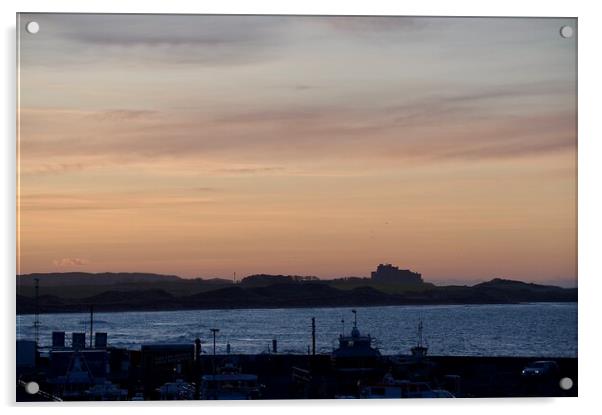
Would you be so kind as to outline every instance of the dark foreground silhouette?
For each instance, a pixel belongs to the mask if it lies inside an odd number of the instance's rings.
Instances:
[[[106,365],[91,366],[92,373],[119,385],[114,390],[104,391],[105,396],[84,394],[65,396],[56,382],[50,382],[48,378],[65,372],[71,352],[58,352],[57,363],[41,357],[37,369],[17,369],[20,381],[17,387],[17,402],[50,400],[55,395],[67,400],[105,400],[218,399],[235,399],[231,391],[225,396],[204,396],[203,379],[211,379],[214,367],[223,368],[231,361],[240,372],[257,377],[257,383],[263,386],[257,391],[248,391],[244,399],[310,399],[405,398],[436,397],[431,394],[416,393],[420,385],[433,390],[445,390],[457,398],[516,397],[574,397],[578,395],[577,358],[554,359],[559,369],[553,376],[525,377],[520,372],[537,359],[521,357],[487,357],[431,356],[420,361],[407,356],[383,356],[370,363],[370,367],[355,371],[337,367],[329,355],[317,355],[313,356],[278,354],[246,355],[221,355],[203,354],[198,361],[194,359],[192,351],[184,354],[174,346],[172,350],[162,350],[160,354],[145,356],[145,351],[114,349],[108,349],[110,370],[108,376],[100,373]],[[410,393],[397,389],[397,396],[385,393],[385,389],[394,389],[392,385],[380,386],[380,380],[388,375],[405,380]],[[45,394],[27,395],[24,386],[33,378]],[[572,378],[573,384],[569,390],[563,390],[559,385],[559,378]],[[167,385],[184,387],[168,394]],[[252,396],[251,392],[259,392],[258,396]],[[102,352],[89,351],[102,356]],[[121,365],[124,361],[132,364]],[[164,359],[166,354],[171,360]],[[345,362],[352,364],[360,361]]]

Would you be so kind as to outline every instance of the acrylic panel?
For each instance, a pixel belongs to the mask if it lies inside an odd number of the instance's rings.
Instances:
[[[18,401],[442,398],[473,397],[577,396],[577,111],[576,94],[577,22],[576,18],[71,14],[30,13],[17,15],[18,69],[18,152],[16,322],[16,395]]]

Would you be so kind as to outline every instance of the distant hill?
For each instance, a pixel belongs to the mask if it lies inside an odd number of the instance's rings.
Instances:
[[[495,278],[490,281],[479,283],[472,287],[479,288],[506,289],[521,290],[525,290],[523,289],[542,291],[563,289],[560,287],[540,284],[530,283],[514,280],[499,278]]]
[[[141,291],[157,289],[165,291],[175,296],[186,295],[202,292],[232,285],[232,281],[218,278],[201,279],[203,278],[187,279],[176,276],[147,273],[87,273],[61,273],[29,274],[17,276],[17,294],[28,296],[34,296],[34,278],[39,279],[41,293],[67,298],[84,298],[100,294],[108,290],[115,291]]]
[[[284,284],[304,282],[315,282],[320,281],[316,276],[283,275],[256,274],[248,276],[242,279],[240,283],[242,286],[249,287],[267,286],[277,284]]]
[[[182,280],[174,282],[188,288],[204,284],[205,289],[198,292],[187,291],[180,287],[178,295],[158,287],[165,283],[142,283],[135,289],[127,290],[128,284],[119,284],[89,296],[70,297],[60,293],[51,295],[47,293],[54,287],[42,287],[38,304],[40,313],[85,312],[93,304],[96,311],[164,310],[254,308],[321,307],[399,305],[412,304],[477,304],[531,302],[568,302],[577,301],[577,290],[508,280],[496,279],[473,286],[455,286],[437,287],[429,284],[422,288],[398,292],[393,290],[383,291],[371,286],[348,287],[341,289],[332,286],[325,281],[288,281],[265,285],[207,283],[202,280]],[[24,314],[35,312],[35,303],[32,297],[19,293],[17,297],[17,313]],[[275,281],[284,281],[276,277]]]
[[[165,275],[149,273],[94,273],[72,272],[66,273],[37,273],[21,275],[17,276],[17,283],[23,285],[33,285],[36,278],[39,279],[40,285],[47,286],[55,286],[96,285],[112,285],[126,283],[146,283],[172,281],[181,281],[182,278],[172,275]]]
[[[475,285],[471,288],[480,295],[502,299],[508,299],[512,301],[520,301],[524,302],[533,301],[565,301],[572,298],[576,301],[577,297],[577,288],[564,288],[548,285],[543,285],[499,278],[493,280]]]

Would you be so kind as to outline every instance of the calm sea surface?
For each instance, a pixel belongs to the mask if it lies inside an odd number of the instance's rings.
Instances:
[[[358,307],[358,326],[363,334],[369,334],[376,338],[376,344],[383,354],[407,354],[416,341],[416,330],[419,320],[423,321],[424,333],[431,355],[535,356],[542,357],[577,357],[577,303],[535,303],[514,305],[466,305]],[[212,348],[210,328],[220,328],[217,340],[218,353],[225,352],[226,344],[230,342],[232,353],[250,354],[266,352],[273,338],[277,339],[280,353],[306,353],[311,340],[311,317],[316,317],[317,348],[319,352],[330,352],[343,328],[344,319],[345,332],[349,332],[353,319],[351,308],[309,308],[303,309],[204,310],[157,312],[95,313],[94,330],[108,332],[109,345],[138,349],[141,343],[164,342],[191,342],[199,336],[208,350]],[[62,330],[68,332],[89,330],[89,314],[40,315],[40,341],[43,346],[51,344],[51,331]],[[17,316],[17,338],[33,339],[34,335],[32,315]]]

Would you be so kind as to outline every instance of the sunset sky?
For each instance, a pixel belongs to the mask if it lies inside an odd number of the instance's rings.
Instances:
[[[20,48],[19,273],[62,271],[132,271],[166,273],[189,277],[229,277],[260,273],[316,275],[320,277],[366,276],[382,261],[421,272],[426,281],[479,281],[496,277],[574,285],[577,277],[576,216],[576,40],[559,36],[560,26],[577,24],[573,19],[516,19],[355,17],[70,15],[21,15]],[[23,28],[30,19],[40,23],[40,33],[31,36]]]

